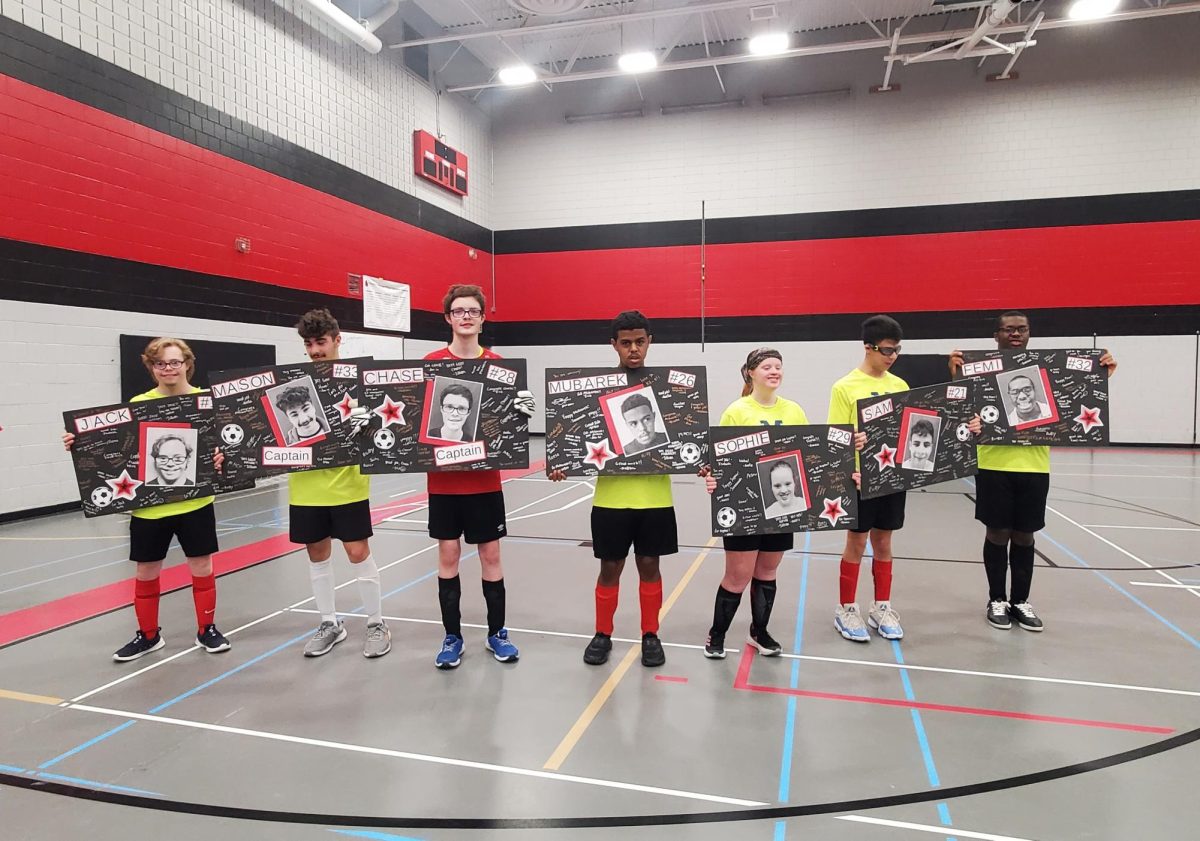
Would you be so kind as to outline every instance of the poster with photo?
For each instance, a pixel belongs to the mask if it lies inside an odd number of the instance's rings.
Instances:
[[[224,480],[233,484],[257,476],[358,464],[358,445],[350,418],[359,396],[359,366],[365,359],[332,360],[215,372],[211,376],[218,444],[225,454]]]
[[[718,487],[711,496],[712,535],[728,536],[850,529],[856,523],[858,499],[853,478],[855,467],[852,426],[808,425],[796,426],[715,427],[710,430],[711,463]]]
[[[698,365],[629,370],[608,368],[563,368],[546,370],[546,471],[559,470],[574,476],[695,473],[707,454],[708,400],[705,368]]]
[[[76,435],[71,453],[85,517],[120,513],[214,494],[213,452],[216,445],[213,430],[212,396],[202,393],[64,412],[64,428]]]
[[[857,406],[860,430],[867,434],[867,442],[859,457],[862,485],[861,498],[869,499],[977,474],[976,444],[978,440],[969,430],[968,425],[976,411],[974,380],[921,387],[880,397],[876,396],[859,400]]]
[[[1098,363],[1105,351],[1101,349],[1064,350],[964,351],[961,376],[977,383],[977,408],[984,426],[980,443],[1067,446],[1101,446],[1109,443],[1108,371]]]
[[[513,408],[517,392],[527,389],[526,364],[524,359],[479,359],[471,360],[374,360],[360,365],[362,404],[369,412],[370,426],[362,438],[361,464],[364,473],[373,474],[526,468],[529,464],[528,417]]]

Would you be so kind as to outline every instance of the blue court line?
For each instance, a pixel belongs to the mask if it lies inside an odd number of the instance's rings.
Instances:
[[[362,838],[373,839],[377,841],[422,841],[422,839],[379,832],[362,830],[330,830],[337,834]]]
[[[16,773],[40,777],[45,779],[85,785],[89,787],[106,789],[135,794],[162,797],[160,793],[80,778],[26,769],[15,766],[0,764],[0,772]]]
[[[788,701],[784,736],[781,754],[780,777],[778,799],[780,803],[787,803],[790,795],[790,782],[793,757],[797,700],[796,696],[789,696]],[[809,557],[807,553],[810,547],[811,534],[805,531],[800,587],[796,617],[793,645],[793,653],[799,655],[802,647],[809,565]],[[792,660],[790,680],[790,688],[798,687],[800,660]],[[786,836],[786,821],[780,820],[775,823],[774,832],[774,841],[782,841]]]
[[[61,761],[70,757],[126,729],[134,724],[134,720],[129,720],[120,725],[53,758],[39,765],[38,769],[45,769],[53,766]]]

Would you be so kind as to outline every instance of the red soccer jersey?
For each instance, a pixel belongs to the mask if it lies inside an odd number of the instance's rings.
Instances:
[[[462,495],[495,492],[501,490],[501,479],[500,472],[495,470],[474,470],[466,471],[432,472],[427,474],[429,494]],[[451,360],[461,358],[454,355],[447,346],[426,355],[425,360]],[[503,358],[487,348],[483,348],[479,358],[492,359]]]

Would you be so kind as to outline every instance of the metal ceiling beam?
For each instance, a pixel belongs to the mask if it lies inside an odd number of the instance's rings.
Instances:
[[[1019,6],[1019,0],[995,0],[984,16],[982,21],[972,33],[966,38],[957,51],[956,57],[963,58],[969,55],[983,39],[1004,24],[1009,14]]]
[[[854,41],[794,48],[775,56],[764,57],[743,53],[733,55],[673,62],[662,64],[648,73],[711,67],[790,57],[798,57],[870,50],[887,51],[892,45],[890,39],[868,39]],[[1126,21],[1200,12],[1200,0],[1149,9],[1136,9],[1111,15],[1102,22]],[[973,29],[929,32],[904,36],[899,39],[899,46],[906,46],[954,40],[971,36]],[[583,71],[544,79],[555,84],[566,82],[619,77],[629,75],[616,68],[591,71]],[[1042,22],[1038,31],[1092,25],[1097,21],[1062,18]],[[991,31],[993,35],[1022,34],[1028,29],[1024,24],[997,27]],[[448,92],[464,92],[506,86],[496,83],[450,87]]]

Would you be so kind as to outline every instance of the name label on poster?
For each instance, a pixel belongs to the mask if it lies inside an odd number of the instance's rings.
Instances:
[[[78,418],[74,421],[78,433],[100,430],[126,423],[132,422],[132,416],[129,408],[121,408]]]
[[[869,422],[893,412],[893,404],[891,399],[887,399],[866,407],[862,411],[862,421]]]
[[[668,383],[671,385],[678,385],[690,388],[694,388],[696,382],[696,378],[694,374],[679,371],[671,369],[668,375]]]
[[[1070,356],[1066,358],[1066,369],[1087,372],[1093,371],[1093,363],[1092,359]]]
[[[267,466],[311,466],[313,462],[313,452],[311,448],[307,447],[290,448],[286,447],[262,447],[262,465]]]
[[[218,398],[272,386],[276,384],[274,373],[270,371],[247,376],[223,383],[214,384],[212,388],[212,396]]]
[[[424,382],[424,370],[417,366],[397,369],[384,369],[364,370],[363,375],[363,384],[368,385],[398,385]]]
[[[335,363],[332,368],[332,376],[336,379],[357,379],[358,374],[357,365],[345,363]]]
[[[517,381],[517,371],[495,365],[492,365],[487,368],[486,375],[487,378],[496,382],[507,385],[515,385]]]
[[[982,374],[999,372],[1003,370],[1003,360],[999,358],[992,358],[973,362],[965,363],[962,367],[962,372],[964,376],[977,376]]]
[[[486,448],[482,441],[434,448],[434,458],[437,465],[442,466],[482,460],[486,458]]]
[[[716,455],[725,455],[744,450],[766,445],[770,443],[770,434],[766,431],[742,436],[724,441],[717,441],[714,445],[714,451]]]
[[[627,374],[617,373],[588,377],[582,377],[565,380],[550,381],[547,386],[550,395],[574,392],[623,387],[628,384]]]
[[[949,400],[963,400],[967,398],[967,388],[963,386],[948,386],[946,390],[946,398]]]
[[[849,430],[845,430],[834,428],[830,428],[826,439],[830,442],[845,445],[849,445],[852,443],[853,435]]]

